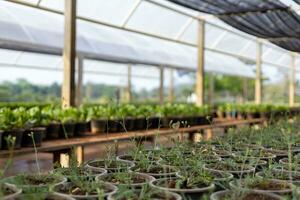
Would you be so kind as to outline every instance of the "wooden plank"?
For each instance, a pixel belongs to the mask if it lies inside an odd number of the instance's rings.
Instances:
[[[292,60],[290,72],[289,90],[289,105],[291,106],[295,106],[295,96],[296,80],[296,57],[293,53],[292,56]]]
[[[65,18],[64,47],[63,51],[64,71],[64,76],[62,88],[62,106],[63,108],[67,108],[71,106],[75,106],[76,102],[75,101],[75,92],[76,88],[75,79],[75,70],[76,48],[76,0],[65,0]]]
[[[204,94],[205,96],[204,87],[204,78],[205,74],[204,70],[205,64],[205,48],[204,50],[205,42],[205,21],[201,20],[199,20],[198,25],[198,63],[196,75],[196,95],[197,97],[196,104],[200,106],[204,105]]]
[[[78,108],[82,103],[83,95],[82,91],[83,93],[83,57],[79,56],[77,58],[77,79],[76,96],[76,104]]]
[[[163,105],[164,103],[164,69],[161,65],[160,70],[160,80],[159,95],[160,105]]]
[[[256,61],[256,71],[255,88],[255,103],[257,104],[261,104],[262,100],[262,73],[261,69],[262,65],[262,43],[258,41],[257,44]]]
[[[122,133],[110,133],[94,136],[85,137],[77,138],[71,138],[67,140],[61,139],[60,140],[48,141],[43,142],[42,146],[37,148],[37,152],[51,152],[68,149],[75,146],[84,146],[102,143],[107,142],[122,140],[126,140],[134,138],[155,136],[169,135],[174,134],[175,131],[172,129],[161,129],[159,130],[153,130],[132,132]],[[205,125],[195,126],[184,128],[179,128],[175,133],[187,134],[195,132],[200,132],[207,129],[228,127],[241,125],[246,124],[253,124],[262,123],[266,120],[260,117],[259,119],[243,120],[229,120],[221,122],[216,122],[211,125]],[[14,155],[19,155],[31,153],[35,153],[33,148],[22,148],[22,149],[14,151]],[[9,151],[5,150],[0,151],[0,158],[4,158],[9,155]]]
[[[169,90],[169,94],[168,98],[169,102],[173,102],[174,100],[174,70],[172,69],[170,69],[170,77]]]

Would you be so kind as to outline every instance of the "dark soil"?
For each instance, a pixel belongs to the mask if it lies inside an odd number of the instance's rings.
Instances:
[[[113,175],[109,175],[103,178],[104,180],[105,181],[110,182],[116,184],[129,184],[127,183],[135,184],[139,184],[147,182],[147,180],[143,177],[136,175],[130,176],[129,174],[127,175],[123,178],[124,177],[120,178],[118,177]]]
[[[183,182],[184,183],[180,183],[179,188],[176,186],[178,185],[176,179],[173,180],[173,179],[169,180],[166,180],[160,183],[159,185],[165,187],[173,189],[190,189],[201,188],[207,187],[210,185],[202,184],[198,184],[198,185],[193,187],[187,186],[187,183]]]
[[[133,168],[134,171],[138,171],[144,173],[160,174],[170,173],[174,173],[175,171],[172,169],[168,167],[156,166],[152,166],[147,169],[142,167],[137,166]]]
[[[241,197],[242,196],[234,197],[233,197],[229,195],[228,197],[228,195],[221,198],[220,200],[253,200],[257,199],[262,200],[278,200],[276,199],[275,198],[266,196],[267,195],[259,194],[252,193],[250,194],[246,194]]]
[[[76,184],[72,184],[65,187],[61,187],[57,190],[60,192],[65,194],[76,195],[98,195],[96,188],[94,190],[87,186],[85,186],[89,188],[85,188],[75,185]],[[104,187],[99,188],[104,190],[104,193],[108,193],[113,191],[105,187]]]
[[[113,161],[109,162],[101,161],[97,161],[95,162],[89,163],[90,166],[104,168],[118,168],[122,167],[120,168],[128,167],[129,164],[123,162]]]
[[[251,189],[266,190],[279,190],[290,189],[290,186],[288,184],[284,183],[277,182],[271,181],[267,181],[267,180],[265,181],[252,183],[248,185]]]
[[[58,180],[53,177],[46,177],[30,176],[25,176],[23,180],[23,184],[30,185],[39,186],[51,184],[56,182]]]

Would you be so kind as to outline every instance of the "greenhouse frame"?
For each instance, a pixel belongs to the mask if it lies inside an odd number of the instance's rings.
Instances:
[[[0,200],[44,200],[48,199],[71,200],[77,199],[106,200],[293,200],[300,199],[300,106],[300,36],[300,0],[0,0]]]

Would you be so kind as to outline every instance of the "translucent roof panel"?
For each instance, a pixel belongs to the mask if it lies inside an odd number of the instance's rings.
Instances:
[[[124,22],[134,6],[136,5],[139,0],[89,0],[87,4],[87,0],[78,0],[78,16],[94,19],[92,20],[101,20],[101,21],[117,25],[123,25]]]
[[[174,39],[180,31],[183,26],[187,23],[190,18],[183,15],[179,15],[175,12],[144,1],[143,1],[134,13],[128,22],[127,27],[137,30],[144,31],[146,32],[169,37]]]
[[[223,55],[216,53],[208,51],[207,51],[205,55],[206,63],[205,69],[209,72],[220,73],[227,75],[233,75],[249,77],[255,77],[254,69],[254,65],[249,65],[241,60],[238,60],[240,59],[229,56]]]
[[[178,39],[181,41],[187,42],[193,44],[197,44],[198,38],[198,22],[197,20],[193,20],[190,24]]]
[[[43,54],[32,53],[26,52],[22,52],[18,57],[15,62],[14,64],[19,65],[35,66],[40,67],[38,66],[45,67],[54,67],[59,65],[62,61],[62,57],[60,56],[49,55]]]
[[[0,49],[0,63],[13,64],[15,63],[18,58],[21,54],[23,52],[10,50],[4,49]]]

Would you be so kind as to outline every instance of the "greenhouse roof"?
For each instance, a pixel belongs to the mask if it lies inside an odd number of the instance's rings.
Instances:
[[[234,27],[242,31],[252,35],[270,40],[273,43],[281,47],[291,51],[300,52],[300,17],[295,11],[285,4],[278,0],[232,0],[228,1],[224,0],[169,0],[169,1],[203,12],[215,15],[221,20]]]
[[[198,29],[197,22],[199,18],[205,18],[207,22],[206,29],[206,60],[205,71],[240,76],[255,77],[254,68],[256,57],[256,38],[232,28],[216,18],[161,0],[90,0],[89,5],[83,0],[78,0],[77,31],[77,52],[89,59],[101,60],[113,62],[169,67],[191,71],[196,71],[197,65],[197,41]],[[6,31],[0,31],[0,48],[16,50],[21,53],[25,51],[50,54],[61,55],[63,44],[63,15],[64,5],[62,0],[8,0],[0,2],[0,29]],[[284,50],[264,41],[263,62],[269,66],[288,68],[291,62],[289,51]],[[17,56],[11,58],[8,63],[24,65]],[[287,9],[286,5],[280,2],[272,4],[273,8]],[[3,55],[0,59],[0,64],[6,64]],[[219,14],[230,11],[217,11]],[[43,61],[47,64],[47,58]],[[42,61],[38,64],[43,65]]]

